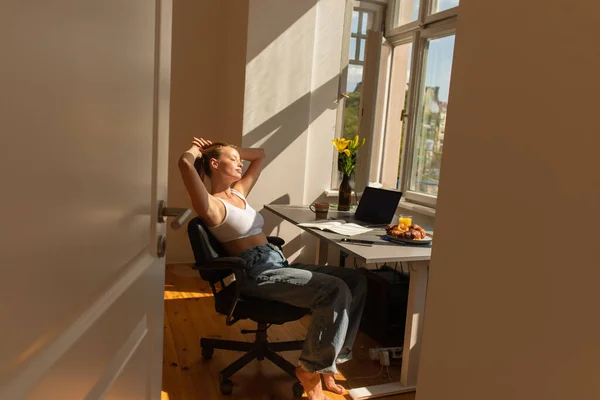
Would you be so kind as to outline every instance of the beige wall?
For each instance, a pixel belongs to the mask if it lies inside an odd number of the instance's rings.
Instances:
[[[260,211],[265,204],[274,203],[309,204],[329,189],[333,154],[330,141],[334,136],[338,82],[341,54],[341,42],[345,2],[338,0],[303,1],[281,0],[250,0],[248,31],[248,42],[243,131],[243,147],[264,147],[267,152],[266,165],[260,179],[248,199]],[[315,239],[307,234],[300,234],[300,230],[263,210],[266,234],[278,234],[288,242],[284,250],[291,261],[315,262]]]
[[[248,5],[248,1],[236,0],[224,0],[208,2],[192,0],[174,0],[173,29],[172,68],[169,164],[169,183],[168,204],[174,207],[191,207],[188,196],[181,180],[177,166],[177,158],[189,147],[192,136],[204,137],[214,141],[218,140],[240,145],[242,140],[241,131],[242,126]],[[193,258],[187,237],[186,228],[175,231],[169,229],[167,263],[192,262]]]
[[[566,4],[536,0],[525,2],[518,0],[461,1],[435,230],[436,239],[432,259],[417,400],[600,399],[600,323],[598,319],[600,264],[598,255],[600,190],[598,159],[600,136],[597,126],[600,59],[598,28],[600,4],[587,0],[574,0]]]

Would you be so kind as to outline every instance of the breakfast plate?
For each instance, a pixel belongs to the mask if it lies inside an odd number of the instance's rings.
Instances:
[[[392,242],[404,244],[424,245],[428,245],[432,242],[432,238],[428,236],[422,239],[408,239],[397,237],[390,235],[385,234],[385,237],[387,240]]]

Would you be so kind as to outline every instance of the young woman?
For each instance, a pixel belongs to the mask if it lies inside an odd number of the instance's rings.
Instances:
[[[193,206],[198,215],[229,254],[242,257],[248,264],[246,281],[242,283],[242,292],[248,295],[281,302],[312,310],[312,317],[296,373],[310,400],[322,400],[327,398],[322,391],[321,374],[328,390],[341,394],[345,389],[336,383],[333,376],[337,371],[336,365],[350,359],[352,346],[358,330],[366,296],[366,280],[358,271],[346,268],[296,264],[290,266],[281,252],[268,242],[263,231],[264,218],[245,201],[260,174],[265,157],[264,149],[238,149],[234,146],[223,143],[213,143],[209,140],[194,138],[190,149],[183,153],[179,161],[179,167]],[[202,179],[205,174],[211,181],[211,191],[207,190]],[[247,171],[242,175],[242,160],[251,161]]]

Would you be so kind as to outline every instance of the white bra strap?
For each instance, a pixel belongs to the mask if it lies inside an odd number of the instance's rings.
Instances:
[[[245,197],[238,191],[232,188],[230,189],[232,193],[234,193],[240,197],[245,200]]]

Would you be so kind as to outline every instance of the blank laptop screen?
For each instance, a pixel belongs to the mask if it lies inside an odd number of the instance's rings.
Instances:
[[[393,217],[400,201],[402,192],[395,191],[370,187],[366,187],[361,198],[354,217],[357,220],[375,224],[389,224]]]

